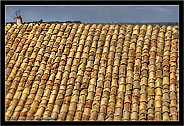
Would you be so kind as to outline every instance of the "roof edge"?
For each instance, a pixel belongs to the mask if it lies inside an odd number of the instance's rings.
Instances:
[[[179,25],[179,23],[177,22],[119,22],[105,23],[89,23],[87,22],[83,23],[79,21],[68,21],[64,22],[56,21],[42,22],[36,22],[32,21],[34,22],[23,22],[23,24],[36,23],[34,24],[45,23],[50,24],[65,23],[80,24],[123,24],[127,25],[125,24],[130,25],[171,25],[171,26],[175,25]],[[4,24],[14,24],[17,22],[7,22]]]

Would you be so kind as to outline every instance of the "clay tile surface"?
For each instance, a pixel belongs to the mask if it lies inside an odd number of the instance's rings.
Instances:
[[[32,23],[18,25],[14,24],[6,24],[5,31],[5,87],[6,120],[13,121],[42,121],[46,120],[59,121],[135,121],[174,121],[179,120],[179,35],[178,26],[154,25],[135,25],[113,24],[78,24],[66,23],[56,24],[42,23],[40,24]]]

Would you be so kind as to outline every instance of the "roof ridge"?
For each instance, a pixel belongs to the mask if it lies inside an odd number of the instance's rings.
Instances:
[[[37,23],[35,24],[40,23],[54,24],[59,23],[65,23],[80,24],[121,24],[136,25],[177,25],[180,23],[178,22],[119,22],[105,23],[90,23],[86,22],[74,21],[75,22],[71,21],[72,22],[68,21],[64,22],[56,21],[40,22],[36,22],[32,21],[34,22],[23,22],[23,24],[28,23]],[[13,24],[17,22],[15,22],[7,22],[4,24]]]

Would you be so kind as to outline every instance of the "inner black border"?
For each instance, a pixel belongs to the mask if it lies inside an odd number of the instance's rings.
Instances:
[[[184,51],[182,51],[184,37],[183,36],[183,11],[184,2],[182,1],[112,1],[114,2],[106,1],[107,2],[101,1],[72,1],[38,1],[40,2],[32,1],[2,1],[1,4],[1,38],[1,59],[1,76],[0,80],[1,90],[1,103],[3,104],[0,104],[1,110],[1,125],[53,125],[183,125],[183,76],[183,60],[184,56],[183,55]],[[5,73],[5,67],[4,69],[5,63],[5,38],[4,40],[5,32],[5,5],[179,5],[179,48],[179,60],[180,64],[179,69],[179,74],[180,88],[179,93],[180,97],[179,98],[180,102],[179,106],[180,108],[179,117],[179,121],[5,121],[5,108],[4,104],[5,100]]]

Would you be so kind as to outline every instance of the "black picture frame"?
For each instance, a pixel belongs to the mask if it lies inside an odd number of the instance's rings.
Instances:
[[[0,80],[1,92],[1,105],[0,103],[1,111],[1,125],[53,125],[158,125],[183,125],[183,93],[184,95],[183,88],[183,60],[184,56],[183,55],[183,41],[184,38],[183,33],[183,27],[184,29],[183,22],[183,10],[184,2],[182,1],[112,1],[114,2],[110,1],[103,2],[105,1],[38,1],[2,1],[1,4],[1,56],[1,76]],[[5,41],[3,36],[5,36],[5,5],[178,5],[179,7],[179,33],[180,31],[179,38],[179,46],[180,44],[179,53],[180,51],[179,56],[180,66],[179,70],[180,92],[179,91],[180,99],[180,106],[179,104],[180,110],[179,117],[179,121],[5,121],[5,107],[4,102],[5,104],[5,79],[4,81],[5,75],[5,70],[4,65],[5,67],[5,47]]]

